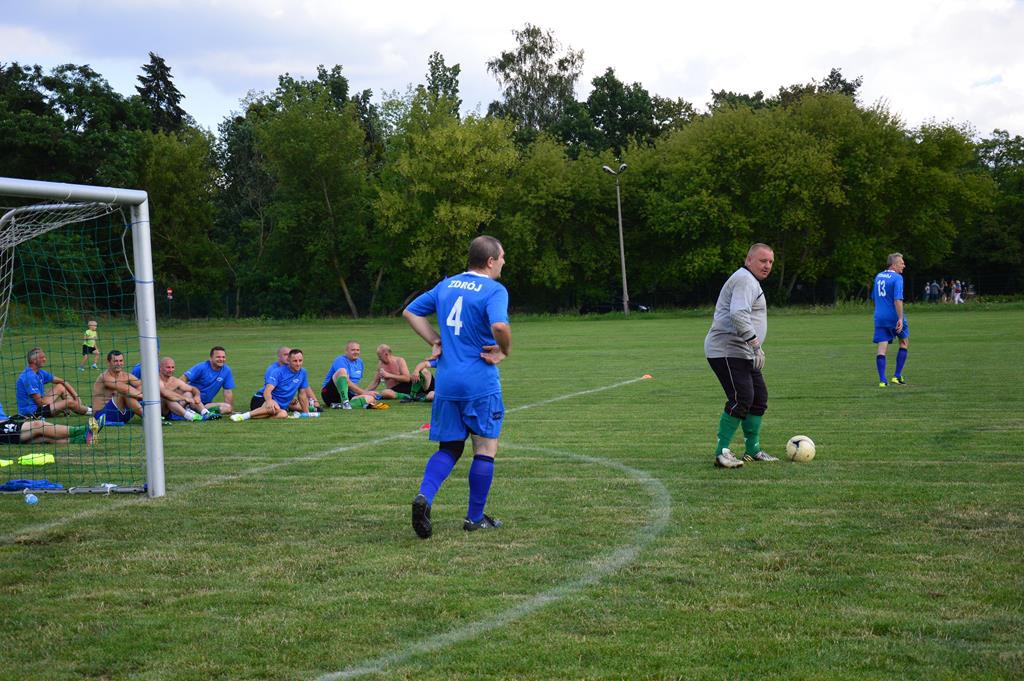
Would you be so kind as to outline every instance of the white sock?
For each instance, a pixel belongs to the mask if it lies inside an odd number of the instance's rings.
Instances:
[[[251,412],[246,411],[241,415],[243,420],[249,420],[251,417]]]
[[[204,407],[203,407],[200,413],[204,416],[208,415],[210,413],[208,409]]]
[[[93,411],[91,407],[87,407],[87,411],[86,414],[87,416],[91,416],[93,413]]]

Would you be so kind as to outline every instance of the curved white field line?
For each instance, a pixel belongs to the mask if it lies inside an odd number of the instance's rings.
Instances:
[[[644,547],[664,531],[668,524],[672,509],[671,495],[662,482],[645,471],[628,466],[617,461],[560,450],[503,443],[502,448],[535,451],[561,456],[618,470],[641,483],[651,495],[652,503],[649,512],[650,520],[636,534],[631,542],[588,561],[589,569],[581,576],[558,584],[510,608],[469,624],[413,642],[400,649],[338,672],[329,673],[316,677],[316,681],[333,681],[382,672],[390,666],[401,663],[415,656],[436,651],[456,643],[471,639],[517,620],[545,606],[577,593],[586,587],[632,563]]]
[[[292,464],[314,462],[336,454],[365,447],[371,447],[398,439],[413,437],[423,432],[418,430],[394,434],[380,438],[344,445],[324,451],[296,457],[269,464],[253,467],[232,473],[215,476],[205,481],[197,483],[178,493],[169,492],[166,498],[178,499],[196,491],[251,476],[266,473]],[[71,523],[122,509],[129,505],[146,502],[158,502],[162,500],[151,500],[144,495],[123,498],[104,506],[84,510],[46,522],[17,529],[12,533],[0,535],[0,545],[9,545]],[[507,411],[511,413],[624,386],[642,380],[638,377],[614,384],[568,394],[530,404],[520,406]]]

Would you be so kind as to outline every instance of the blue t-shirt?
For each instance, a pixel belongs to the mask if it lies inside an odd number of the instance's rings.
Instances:
[[[255,397],[262,397],[267,384],[271,381],[269,380],[277,368],[288,365],[282,365],[276,360],[268,365],[264,373],[264,380],[261,386],[254,394]]]
[[[19,413],[27,416],[35,414],[39,408],[36,403],[30,396],[37,393],[41,398],[45,395],[45,384],[52,382],[53,375],[44,369],[34,371],[27,366],[19,376],[16,383],[16,399]]]
[[[358,384],[362,377],[364,372],[364,364],[362,358],[352,360],[345,355],[340,355],[334,359],[324,378],[321,389],[325,388],[331,380],[336,371],[341,368],[345,368],[349,378],[353,383]]]
[[[309,388],[307,373],[305,368],[300,368],[298,372],[293,372],[290,366],[279,365],[267,379],[267,384],[274,386],[272,398],[277,404],[286,409],[301,388]]]
[[[903,288],[903,275],[886,269],[875,276],[872,292],[872,298],[875,304],[874,323],[876,327],[895,327],[899,317],[895,305],[895,301],[902,301],[904,297]]]
[[[4,411],[4,409],[2,403],[0,403],[0,421],[5,421],[9,419],[9,417]]]
[[[233,390],[235,386],[230,366],[225,364],[220,370],[215,370],[208,360],[196,365],[187,370],[184,374],[190,384],[197,388],[200,392],[202,402],[206,403],[211,402],[221,389]]]
[[[142,367],[141,362],[137,363],[131,368],[130,373],[138,379],[141,380],[142,378]]]
[[[435,395],[438,399],[467,400],[502,392],[498,367],[486,362],[479,356],[486,345],[497,345],[490,328],[493,323],[508,323],[508,292],[502,284],[484,275],[467,272],[443,279],[431,290],[420,295],[406,308],[418,316],[436,315],[441,337],[442,353],[438,360]]]

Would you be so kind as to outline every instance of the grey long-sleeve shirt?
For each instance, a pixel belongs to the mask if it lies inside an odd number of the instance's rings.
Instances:
[[[742,267],[731,275],[723,286],[717,301],[712,325],[706,337],[704,346],[705,356],[709,358],[724,357],[735,357],[753,359],[755,353],[747,342],[756,337],[763,345],[767,331],[767,309],[765,297],[759,281],[746,267]]]

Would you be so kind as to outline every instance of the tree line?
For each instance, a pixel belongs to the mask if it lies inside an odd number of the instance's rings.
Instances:
[[[984,280],[988,292],[1018,292],[1024,283],[1024,139],[1001,130],[980,138],[967,123],[930,122],[911,129],[882,104],[867,105],[858,98],[861,79],[848,80],[838,68],[812,82],[781,87],[776,95],[714,91],[705,107],[651,94],[639,83],[622,83],[611,67],[594,79],[587,100],[575,99],[584,53],[562,47],[551,32],[529,24],[514,33],[516,44],[485,64],[503,91],[485,113],[461,114],[458,65],[448,65],[439,52],[429,57],[423,83],[374,99],[370,90],[353,92],[340,66],[320,67],[311,79],[282,74],[274,91],[250,93],[212,135],[187,115],[167,62],[151,52],[134,95],[122,96],[88,65],[63,65],[46,72],[38,65],[0,64],[0,176],[141,188],[150,194],[154,260],[158,285],[175,289],[179,315],[270,316],[389,315],[442,276],[462,270],[467,240],[481,231],[500,237],[509,255],[504,277],[519,310],[550,311],[614,308],[621,299],[615,181],[601,166],[629,166],[619,177],[631,301],[657,306],[705,305],[755,240],[773,245],[777,261],[770,283],[772,301],[835,300],[862,295],[889,251],[907,253],[910,272]]]

